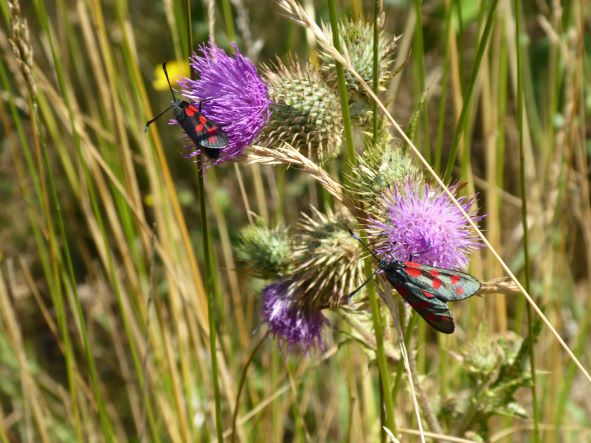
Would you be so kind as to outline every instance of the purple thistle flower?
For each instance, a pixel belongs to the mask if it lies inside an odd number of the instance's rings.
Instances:
[[[317,347],[322,347],[322,328],[329,322],[319,310],[311,310],[295,302],[291,296],[291,281],[283,280],[267,286],[263,289],[263,298],[262,319],[266,322],[270,332],[280,345],[290,351],[306,353]]]
[[[403,261],[412,256],[413,261],[437,267],[453,269],[466,267],[468,260],[468,256],[474,248],[482,246],[459,210],[445,193],[431,189],[427,184],[423,190],[417,188],[409,181],[403,189],[398,188],[394,191],[386,191],[383,196],[383,204],[386,210],[386,222],[374,219],[370,220],[370,225],[379,238],[379,243],[376,248],[376,253],[381,256],[392,257]],[[459,197],[458,201],[475,223],[483,217],[477,216],[471,209],[474,198]],[[450,191],[455,192],[458,186],[453,186]]]
[[[202,101],[203,114],[223,129],[230,141],[214,164],[220,164],[240,156],[248,145],[253,143],[270,116],[270,101],[266,86],[258,75],[255,66],[239,52],[236,43],[231,43],[236,53],[230,57],[211,41],[200,46],[201,56],[194,53],[190,60],[191,65],[198,77],[198,81],[186,78],[178,82],[182,89],[181,94],[196,104]],[[200,154],[201,150],[193,144],[185,156],[190,158]]]

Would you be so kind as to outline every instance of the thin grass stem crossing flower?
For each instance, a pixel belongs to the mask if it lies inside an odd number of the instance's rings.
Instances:
[[[387,191],[383,194],[382,203],[385,216],[371,219],[369,224],[372,229],[372,235],[377,238],[376,253],[381,256],[394,258],[403,261],[410,258],[414,261],[432,266],[450,269],[464,268],[467,264],[469,254],[477,247],[482,246],[459,211],[445,193],[432,189],[429,185],[416,186],[409,181],[405,185],[396,187],[394,191]],[[472,209],[474,198],[459,197],[458,200],[475,222],[483,217],[476,215]],[[457,186],[452,186],[452,192],[457,191]]]

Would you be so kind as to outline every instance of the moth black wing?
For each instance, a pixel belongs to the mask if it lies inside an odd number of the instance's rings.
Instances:
[[[455,329],[455,324],[453,316],[446,303],[437,298],[434,293],[417,285],[411,281],[407,281],[393,286],[400,294],[421,317],[431,326],[438,331],[447,334],[452,334]]]

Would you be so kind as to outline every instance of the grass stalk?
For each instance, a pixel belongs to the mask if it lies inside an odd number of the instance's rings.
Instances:
[[[76,288],[76,281],[67,236],[61,205],[44,135],[36,97],[31,92],[31,110],[36,128],[34,132],[38,138],[43,155],[44,167],[47,172],[47,176],[51,198],[53,203],[57,220],[59,235],[62,239],[66,270],[63,275],[66,292],[69,296],[69,301],[75,313],[81,335],[86,360],[89,368],[91,384],[96,401],[102,428],[107,441],[112,441],[114,437],[114,432],[111,421],[107,413],[105,403],[99,385],[99,379],[96,364],[89,339],[85,317]],[[68,90],[65,86],[65,79],[60,57],[59,57],[49,22],[49,17],[45,9],[44,0],[37,0],[34,5],[42,27],[49,39],[49,45],[61,91],[68,110],[68,117],[71,124],[71,130],[77,152],[81,156],[80,140],[74,122],[74,115]],[[68,352],[72,352],[69,339],[68,332],[64,332],[64,337]],[[91,203],[98,212],[98,203],[91,193]],[[89,191],[93,190],[88,180],[87,169],[83,168]],[[60,259],[59,246],[55,244],[54,247],[59,261]],[[57,237],[51,236],[52,241],[57,241]]]
[[[430,163],[431,159],[430,136],[430,128],[428,116],[428,101],[422,99],[425,92],[425,77],[424,54],[423,29],[422,16],[422,0],[414,0],[416,23],[414,30],[414,49],[413,53],[416,63],[417,80],[416,87],[416,98],[423,103],[420,106],[420,113],[422,117],[423,127],[423,135],[422,144],[425,157]]]
[[[233,16],[231,3],[230,0],[222,0],[222,11],[227,35],[230,41],[236,41],[236,35]]]
[[[449,78],[450,48],[450,39],[453,38],[452,25],[451,27],[453,10],[452,0],[446,0],[445,4],[446,10],[445,14],[444,37],[444,42],[443,72],[441,80],[441,87],[440,100],[437,121],[437,127],[436,140],[434,152],[434,170],[439,174],[441,168],[443,139],[445,123],[448,85]]]
[[[379,79],[379,37],[380,31],[379,27],[380,5],[380,0],[374,0],[373,28],[372,67],[372,87],[375,94],[378,95]],[[372,101],[371,105],[372,113],[372,135],[374,142],[377,141],[379,125],[379,116],[376,103]]]
[[[383,326],[378,299],[374,286],[371,282],[368,286],[368,294],[375,333],[380,377],[383,390],[383,398],[386,410],[386,426],[395,433],[396,427],[394,416],[394,407],[393,398],[391,394],[389,374],[383,343]],[[343,65],[335,60],[338,87],[342,113],[345,137],[345,163],[349,169],[355,165],[355,152],[353,142],[352,126],[350,117],[348,96],[345,82]],[[336,0],[328,0],[328,7],[332,33],[333,45],[337,51],[341,52],[341,42],[339,33]],[[373,63],[374,69],[373,75],[374,83],[377,87],[376,77],[378,72],[375,68],[377,64],[377,50],[375,42],[373,51],[374,57]],[[365,264],[366,274],[369,278],[372,272],[373,262],[369,256]],[[378,31],[377,26],[377,13],[374,22],[374,40]],[[343,177],[348,177],[349,175],[346,170]],[[376,11],[378,6],[376,1]]]
[[[524,103],[522,81],[521,36],[521,0],[514,0],[514,9],[516,28],[515,34],[517,78],[517,92],[516,96],[517,106],[517,120],[519,139],[519,156],[520,160],[519,169],[520,184],[522,205],[521,206],[521,219],[523,230],[523,243],[524,265],[523,273],[524,279],[524,286],[526,291],[530,292],[530,271],[528,222],[527,215],[527,199],[528,195],[526,186],[525,169],[524,130]],[[534,443],[539,442],[539,407],[537,399],[537,385],[535,359],[533,325],[534,320],[531,306],[528,304],[526,308],[528,328],[530,367],[532,382],[531,389],[534,427],[533,432],[533,439]]]
[[[338,88],[341,105],[345,143],[344,160],[345,167],[344,176],[348,176],[348,168],[352,168],[355,163],[355,154],[348,96],[347,89],[345,81],[343,65],[337,60],[335,60]],[[334,48],[340,53],[342,50],[338,22],[338,14],[336,4],[336,0],[328,0],[328,7]]]
[[[207,173],[204,168],[202,156],[198,156],[196,169],[200,215],[203,250],[205,278],[204,278],[207,301],[209,346],[211,363],[211,374],[213,387],[215,414],[216,433],[218,442],[223,442],[223,426],[221,412],[221,396],[219,384],[219,374],[217,356],[217,312],[215,300],[215,291],[213,271],[212,256],[210,249],[210,236],[208,227],[207,212],[207,207],[204,178]],[[184,0],[187,40],[187,51],[190,55],[193,47],[192,26],[190,0]],[[196,78],[191,68],[191,78]]]
[[[488,11],[485,27],[479,42],[468,85],[465,95],[464,103],[458,121],[455,131],[450,151],[443,178],[443,182],[449,182],[452,175],[456,159],[458,148],[461,140],[464,136],[471,108],[470,104],[475,87],[483,55],[487,46],[494,22],[496,7],[499,0],[491,0]]]

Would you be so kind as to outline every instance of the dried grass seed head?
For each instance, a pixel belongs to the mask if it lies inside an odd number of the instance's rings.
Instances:
[[[8,3],[10,18],[10,36],[9,41],[17,61],[18,68],[24,79],[30,95],[35,98],[37,92],[33,74],[33,51],[30,38],[30,34],[27,20],[22,17],[20,4],[18,0],[14,0]]]
[[[324,83],[317,71],[309,67],[302,67],[296,60],[292,60],[286,65],[279,61],[273,65],[263,67],[263,74],[267,82],[272,103],[272,114],[261,139],[263,144],[269,146],[278,145],[285,141],[313,160],[321,162],[336,157],[340,151],[343,126],[339,100],[334,91]]]

